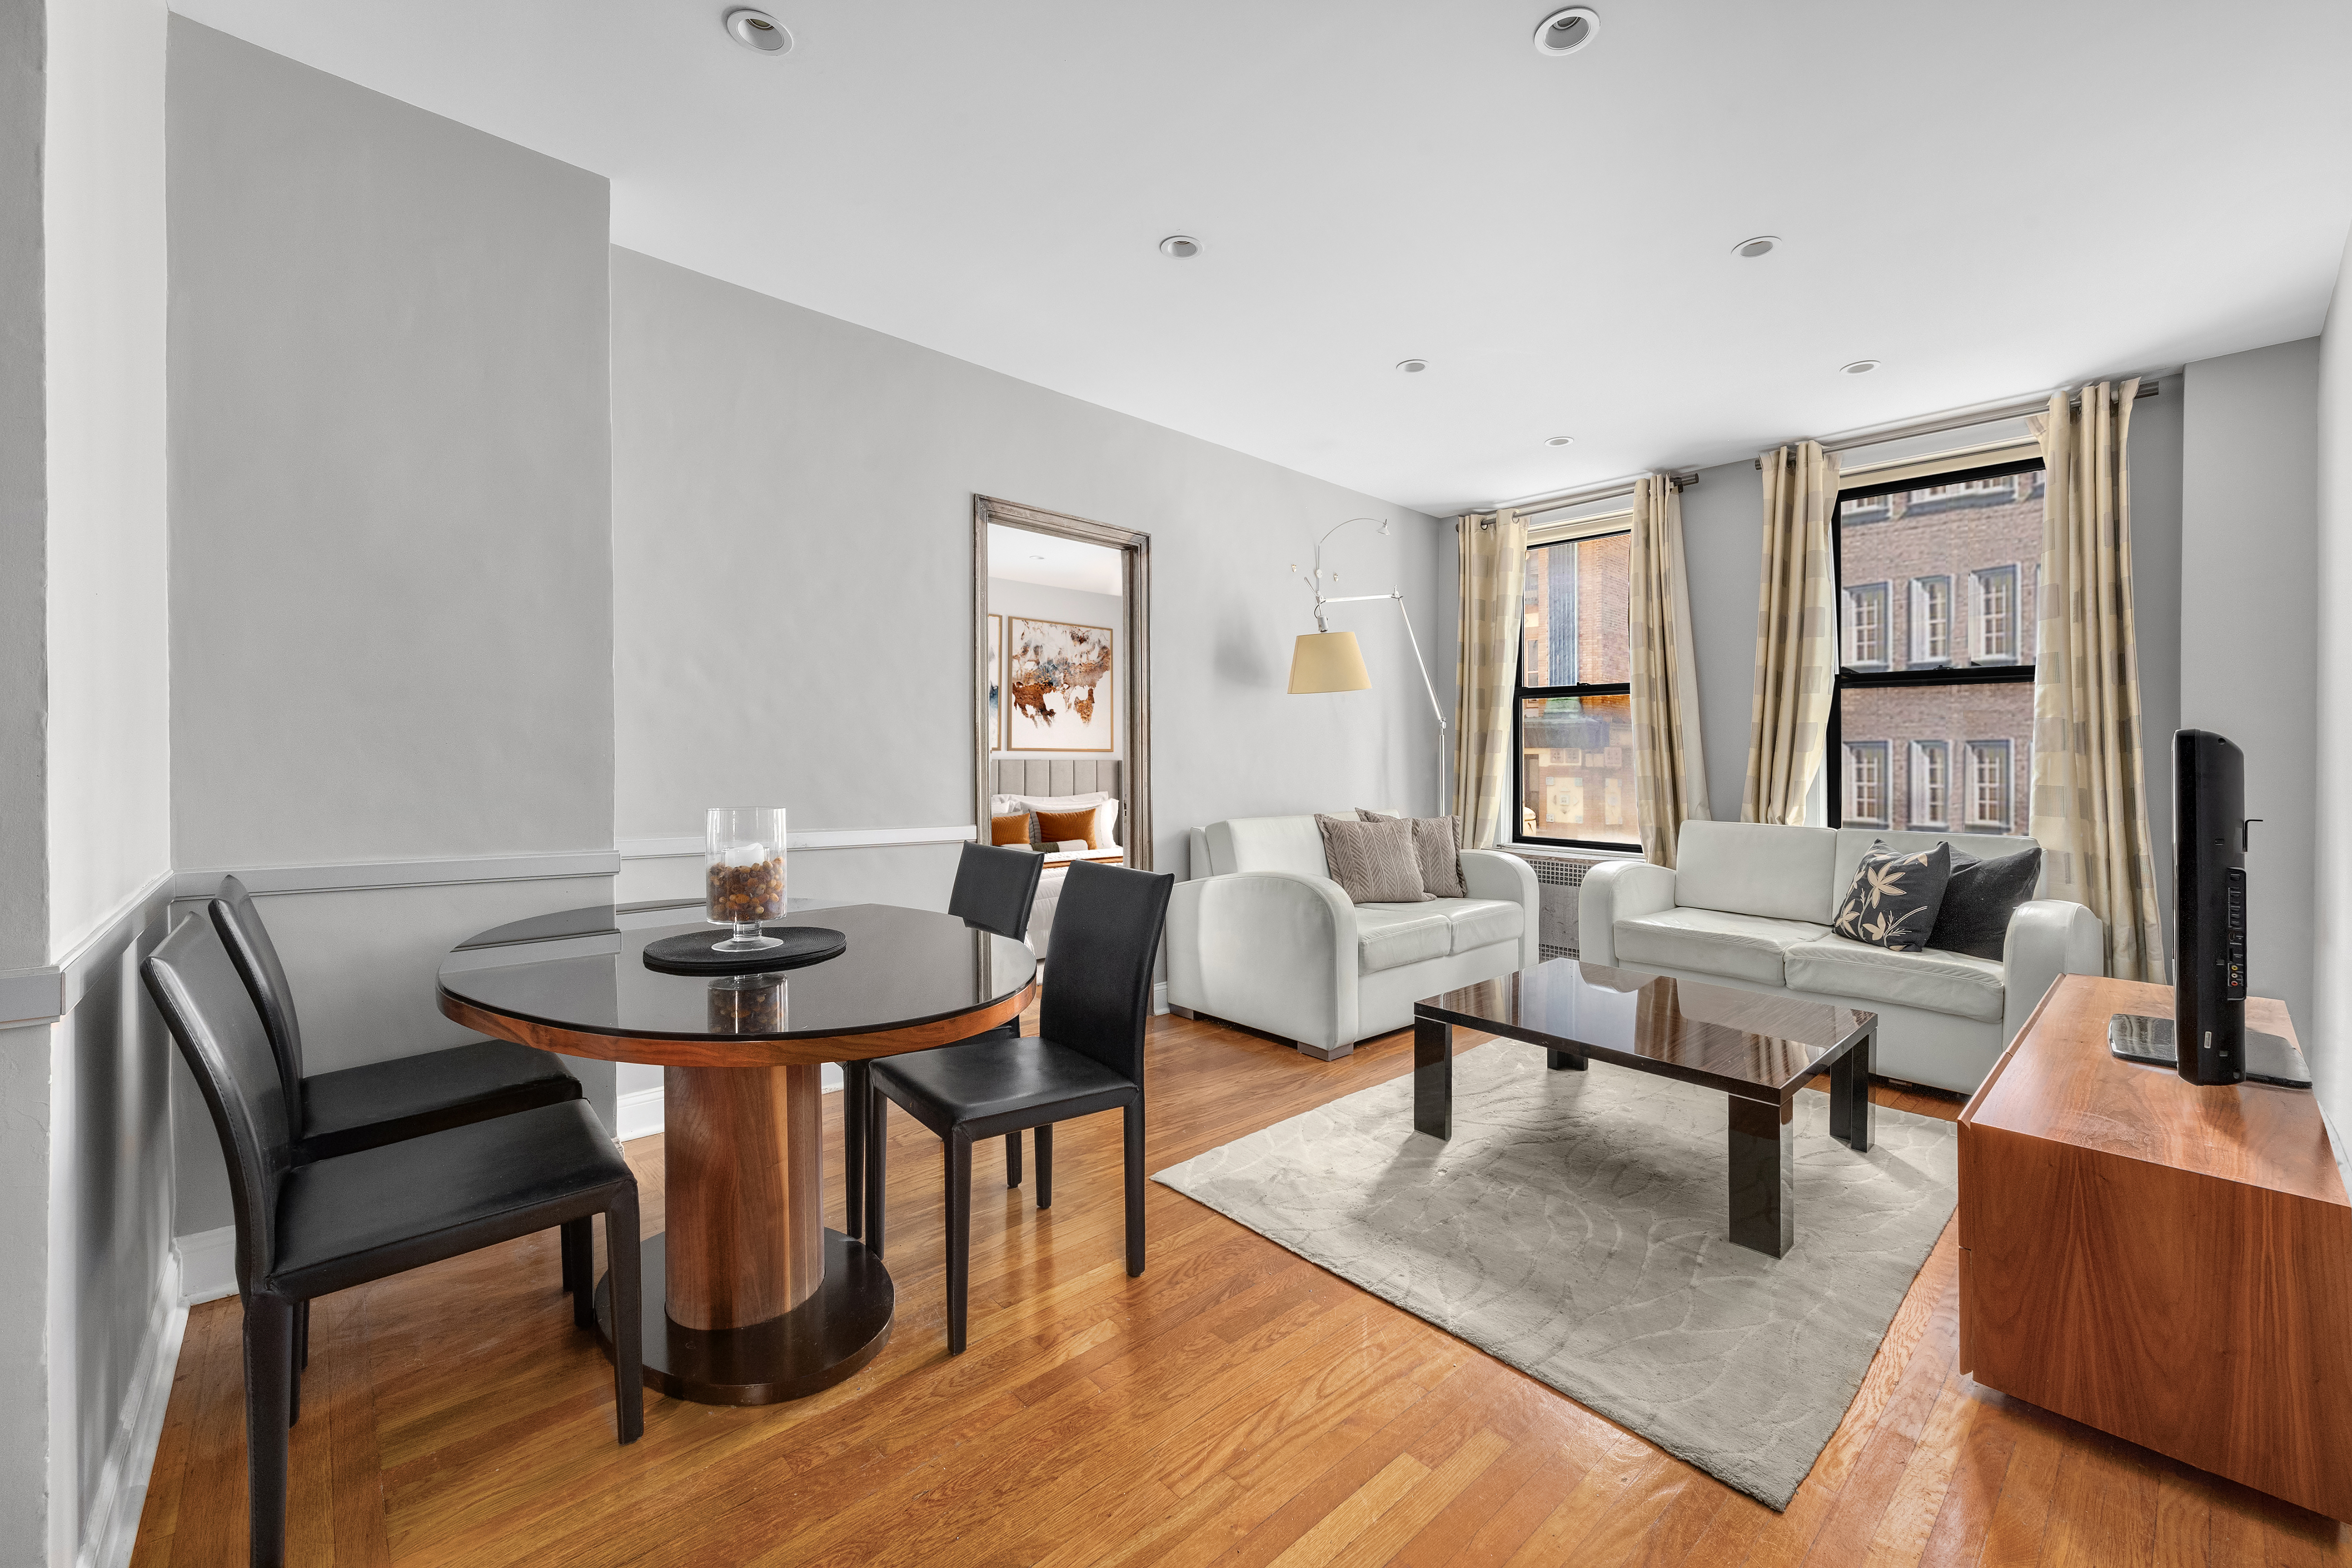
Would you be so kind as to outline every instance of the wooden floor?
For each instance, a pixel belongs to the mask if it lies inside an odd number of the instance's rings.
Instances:
[[[951,1363],[944,1352],[940,1144],[893,1112],[889,1262],[900,1293],[892,1343],[859,1377],[808,1402],[751,1411],[647,1398],[645,1439],[625,1450],[614,1444],[609,1368],[561,1296],[553,1233],[321,1300],[303,1411],[292,1440],[291,1562],[310,1565],[923,1564],[2301,1564],[2352,1561],[2351,1531],[1980,1388],[1955,1372],[1956,1260],[1948,1229],[1915,1284],[1844,1422],[1785,1514],[1772,1512],[1480,1352],[1154,1183],[1149,1194],[1150,1271],[1133,1281],[1122,1270],[1117,1116],[1066,1125],[1056,1136],[1056,1206],[1041,1214],[1002,1185],[1001,1155],[982,1152],[976,1172],[970,1352]],[[233,1299],[193,1310],[133,1560],[134,1568],[219,1568],[245,1561],[239,1307]],[[1407,1069],[1410,1036],[1392,1036],[1332,1065],[1216,1025],[1156,1018],[1150,1041],[1153,1170]],[[633,1142],[649,1234],[662,1215],[659,1139]],[[828,1209],[839,1223],[838,1096],[828,1096]],[[1958,1103],[1880,1089],[1880,1101],[1949,1118]]]

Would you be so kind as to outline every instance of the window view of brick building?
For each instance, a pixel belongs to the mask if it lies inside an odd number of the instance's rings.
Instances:
[[[2024,834],[2028,829],[2034,638],[2033,606],[2042,542],[2044,475],[2037,469],[1844,500],[1839,511],[1841,673],[1836,728],[1840,820],[1847,826]]]
[[[1638,847],[1639,828],[1629,689],[1630,532],[1622,531],[1529,548],[1527,558],[1519,688],[1518,835],[1520,838]]]

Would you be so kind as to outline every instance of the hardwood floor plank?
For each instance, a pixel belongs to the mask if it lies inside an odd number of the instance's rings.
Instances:
[[[945,1356],[940,1143],[901,1115],[889,1128],[891,1258],[900,1308],[890,1345],[856,1377],[811,1399],[761,1409],[718,1409],[648,1395],[646,1436],[625,1450],[614,1442],[610,1367],[557,1289],[551,1235],[453,1260],[320,1302],[289,1513],[298,1568],[571,1568],[898,1563],[1076,1568],[1549,1564],[1782,1568],[1805,1561],[1945,1568],[2132,1560],[2187,1568],[2352,1562],[2338,1527],[1980,1389],[1955,1372],[1957,1245],[1948,1229],[1915,1280],[1840,1426],[1785,1513],[1776,1514],[1483,1353],[1163,1186],[1148,1191],[1149,1269],[1124,1274],[1118,1120],[1087,1118],[1058,1131],[1055,1207],[1041,1212],[988,1161],[972,1211],[971,1349]],[[1220,1026],[1160,1018],[1149,1035],[1153,1171],[1411,1069],[1410,1035],[1390,1036],[1332,1065]],[[206,1568],[244,1557],[241,1319],[233,1300],[193,1310],[135,1549],[134,1568]],[[633,1142],[645,1235],[662,1229],[662,1140]],[[826,1207],[841,1212],[838,1096],[827,1097]],[[1958,1101],[1878,1085],[1877,1103],[1949,1119]]]

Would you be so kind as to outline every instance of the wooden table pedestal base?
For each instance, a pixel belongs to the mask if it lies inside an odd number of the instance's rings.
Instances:
[[[729,1330],[698,1330],[682,1325],[667,1316],[667,1237],[657,1236],[642,1244],[643,1379],[646,1386],[669,1396],[709,1405],[760,1405],[804,1397],[848,1379],[873,1359],[888,1342],[895,1300],[894,1285],[884,1265],[860,1242],[829,1228],[824,1231],[824,1264],[822,1282],[798,1307],[764,1321]],[[597,1330],[609,1354],[613,1342],[609,1273],[597,1284]]]

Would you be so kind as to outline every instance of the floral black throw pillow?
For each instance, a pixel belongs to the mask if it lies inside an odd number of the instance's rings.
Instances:
[[[1879,841],[1863,858],[1853,881],[1833,921],[1833,931],[1844,937],[1899,952],[1921,951],[1933,929],[1951,874],[1949,844],[1939,843],[1927,851],[1900,855]]]

